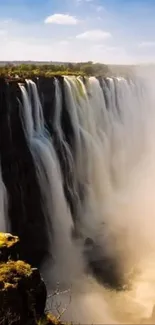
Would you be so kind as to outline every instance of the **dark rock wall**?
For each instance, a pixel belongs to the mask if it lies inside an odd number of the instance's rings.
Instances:
[[[7,190],[8,200],[8,211],[10,224],[12,233],[19,236],[21,241],[21,257],[34,265],[38,266],[40,265],[48,250],[48,243],[47,232],[41,202],[41,195],[39,186],[37,180],[36,172],[32,156],[27,143],[21,121],[22,106],[19,100],[20,96],[20,91],[17,83],[11,83],[7,84],[2,78],[0,84],[0,153],[3,180]]]

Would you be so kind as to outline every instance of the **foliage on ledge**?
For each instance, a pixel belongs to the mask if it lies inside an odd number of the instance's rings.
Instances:
[[[6,234],[0,233],[0,325],[48,325],[52,324],[58,325],[63,324],[52,315],[45,313],[45,309],[47,296],[47,292],[45,284],[39,273],[38,269],[33,268],[28,264],[23,261],[18,260],[19,250],[19,241],[18,237],[15,237],[10,234]]]

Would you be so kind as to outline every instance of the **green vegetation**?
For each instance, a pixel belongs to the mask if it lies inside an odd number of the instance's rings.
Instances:
[[[6,263],[1,263],[0,266],[0,280],[1,284],[2,282],[5,288],[6,283],[7,285],[9,284],[13,286],[17,284],[20,278],[29,276],[32,274],[32,270],[30,265],[25,263],[25,262],[18,260],[20,261],[13,262],[15,261],[9,261]]]
[[[55,64],[41,64],[43,65],[35,64],[22,64],[18,65],[12,64],[11,63],[0,67],[0,76],[4,77],[13,78],[21,77],[26,78],[24,77],[40,76],[44,76],[48,77],[58,75],[104,75],[106,76],[108,74],[109,70],[108,66],[100,63],[94,63],[90,61],[91,62],[81,63],[77,63]]]
[[[57,318],[53,315],[45,311],[46,304],[47,294],[46,286],[42,279],[38,269],[32,267],[28,264],[21,260],[17,260],[19,252],[19,245],[20,243],[19,238],[10,234],[0,233],[0,325],[19,325],[23,324],[44,325],[65,325],[60,321],[60,317]]]

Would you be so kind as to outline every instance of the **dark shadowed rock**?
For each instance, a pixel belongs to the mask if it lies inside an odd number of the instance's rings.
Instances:
[[[107,256],[106,251],[104,252],[103,248],[98,245],[90,238],[86,238],[85,243],[85,245],[84,254],[88,262],[88,272],[90,272],[94,275],[98,282],[102,284],[107,287],[109,287],[116,290],[124,290],[129,284],[127,283],[125,278],[124,278],[119,266],[117,259]]]
[[[0,264],[0,325],[38,325],[61,324],[53,315],[46,315],[45,310],[47,296],[47,292],[45,284],[40,275],[38,269],[32,267],[28,264],[22,261],[17,260],[19,248],[19,239],[9,234],[0,233],[0,251],[1,255]]]
[[[41,278],[38,270],[32,269],[30,265],[25,263],[22,261],[9,261],[6,263],[1,263],[0,266],[0,324],[36,324],[36,322],[44,313],[47,295],[46,290],[45,284]]]

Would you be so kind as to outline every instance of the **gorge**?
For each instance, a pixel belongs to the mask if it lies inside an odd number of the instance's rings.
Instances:
[[[84,324],[137,324],[152,321],[152,314],[155,302],[155,277],[154,273],[155,243],[155,135],[155,100],[153,76],[137,74],[129,79],[118,77],[93,77],[77,76],[35,77],[28,79],[9,80],[5,78],[0,78],[0,158],[1,162],[0,177],[0,231],[12,233],[20,238],[22,259],[41,270],[50,295],[59,284],[60,291],[66,294],[54,299],[61,300],[62,307],[67,305],[66,311],[62,316],[63,320]],[[52,306],[54,312],[55,301]]]

